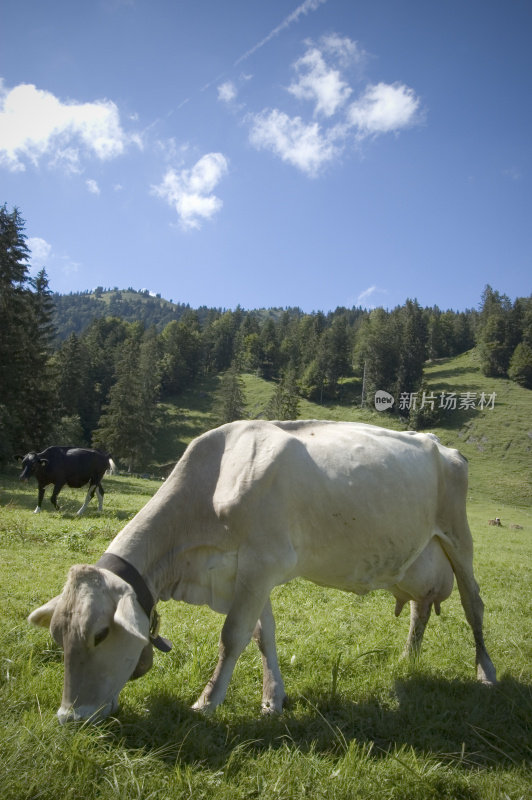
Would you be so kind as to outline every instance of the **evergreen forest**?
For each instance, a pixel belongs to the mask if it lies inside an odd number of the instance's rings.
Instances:
[[[259,415],[273,419],[297,418],[301,397],[318,403],[341,402],[345,378],[359,377],[359,396],[348,401],[362,403],[379,389],[396,396],[422,391],[426,363],[477,348],[484,376],[506,377],[531,390],[532,386],[532,297],[517,298],[513,301],[489,285],[482,290],[478,308],[460,311],[421,307],[414,298],[393,309],[338,308],[333,311],[306,313],[298,308],[244,310],[201,307],[197,309],[150,295],[146,290],[98,288],[90,292],[54,295],[44,268],[31,277],[25,223],[19,209],[0,208],[0,462],[11,462],[16,456],[54,444],[93,446],[109,451],[122,466],[130,470],[145,470],[152,462],[154,437],[164,423],[160,404],[178,402],[180,396],[207,376],[217,377],[217,420],[221,423],[243,417],[245,388],[242,376],[249,372],[271,382],[271,398]],[[401,409],[397,404],[390,413],[405,414],[409,425],[417,429],[435,423],[440,410]]]

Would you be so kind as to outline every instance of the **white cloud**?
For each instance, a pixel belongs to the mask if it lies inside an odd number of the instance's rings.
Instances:
[[[228,170],[228,161],[221,153],[209,153],[200,158],[192,168],[178,171],[172,168],[167,171],[160,185],[152,187],[153,193],[165,200],[169,205],[174,207],[181,223],[185,229],[200,228],[203,221],[208,220],[221,209],[223,203],[213,192],[216,187]]]
[[[323,50],[328,53],[334,56],[342,66],[348,66],[353,63],[359,63],[365,60],[366,56],[365,51],[361,49],[357,43],[348,37],[342,37],[334,32],[321,37],[320,42]]]
[[[359,142],[369,137],[398,131],[420,122],[420,101],[413,90],[404,84],[387,84],[383,82],[368,86],[353,102],[353,90],[344,75],[344,70],[365,60],[366,54],[353,40],[332,33],[320,38],[318,45],[308,39],[305,54],[293,64],[297,76],[287,89],[295,99],[312,101],[314,122],[307,122],[303,116],[292,116],[280,109],[264,109],[261,113],[248,114],[246,119],[250,127],[250,143],[257,148],[269,150],[286,162],[295,166],[310,176],[316,176],[325,164],[341,156],[350,140]],[[315,121],[319,116],[320,124]]]
[[[367,300],[373,294],[377,291],[377,287],[374,285],[369,287],[358,295],[357,300],[357,302],[361,303]]]
[[[379,288],[374,284],[363,291],[359,294],[356,301],[358,305],[364,305],[368,307],[368,302],[374,295],[379,294],[387,294],[387,291]],[[369,308],[375,308],[374,304],[370,302]]]
[[[81,266],[82,266],[80,262],[73,261],[70,257],[65,255],[60,257],[60,267],[61,271],[65,276],[69,276],[75,274],[79,272]]]
[[[223,102],[229,103],[235,100],[237,96],[237,90],[235,84],[231,81],[226,81],[218,87],[218,99]]]
[[[35,264],[42,264],[47,261],[51,254],[52,250],[52,246],[45,240],[39,237],[29,237],[27,241],[28,246],[31,252],[31,261]]]
[[[308,49],[304,56],[297,61],[294,66],[298,76],[297,81],[288,86],[288,91],[297,98],[310,100],[315,102],[315,114],[321,114],[327,117],[334,115],[341,106],[345,104],[352,91],[348,84],[343,80],[339,71],[328,66],[320,50],[316,46]]]
[[[381,82],[367,87],[363,95],[348,108],[348,123],[356,129],[358,138],[397,131],[417,122],[420,102],[411,88],[397,83],[390,85]]]
[[[100,189],[98,183],[93,179],[89,179],[85,182],[87,188],[89,192],[93,194],[98,195],[100,194]]]
[[[121,125],[117,106],[111,100],[98,100],[86,103],[71,101],[63,102],[48,91],[38,89],[32,84],[21,84],[9,90],[0,83],[0,164],[11,170],[25,170],[27,162],[37,165],[45,156],[51,165],[64,167],[71,171],[80,171],[81,156],[95,157],[102,161],[114,158],[122,154],[129,143],[133,141],[140,146],[140,137],[127,135]]]
[[[337,149],[332,136],[325,136],[316,122],[307,124],[299,117],[292,118],[280,110],[275,109],[249,116],[252,123],[250,134],[250,141],[258,149],[267,149],[279,156],[282,160],[295,166],[308,175],[312,177],[318,174],[322,167],[336,156]]]
[[[503,170],[502,174],[507,178],[509,178],[514,181],[519,181],[523,177],[521,170],[516,167],[512,167]]]

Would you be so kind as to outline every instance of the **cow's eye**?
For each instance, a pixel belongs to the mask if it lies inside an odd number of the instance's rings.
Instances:
[[[97,646],[103,642],[107,637],[109,633],[109,627],[106,627],[102,629],[102,630],[95,634],[94,641],[94,645]]]

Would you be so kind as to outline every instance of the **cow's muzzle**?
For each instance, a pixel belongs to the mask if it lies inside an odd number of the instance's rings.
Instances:
[[[114,700],[95,710],[94,707],[84,706],[77,707],[69,706],[67,707],[61,706],[57,712],[57,717],[60,724],[85,722],[96,723],[101,721],[112,714],[116,712],[118,708],[118,700]]]

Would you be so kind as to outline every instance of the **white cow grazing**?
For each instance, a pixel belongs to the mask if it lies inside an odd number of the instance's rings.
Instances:
[[[281,712],[286,694],[277,659],[270,595],[272,588],[299,576],[319,584],[362,594],[377,588],[389,589],[397,599],[396,614],[409,599],[412,612],[406,652],[418,650],[431,609],[449,596],[455,574],[464,610],[474,635],[478,678],[487,685],[496,682],[495,670],[484,645],[482,630],[483,607],[472,567],[472,540],[466,517],[467,465],[458,451],[444,447],[431,434],[401,433],[364,424],[316,421],[273,422],[244,420],[219,427],[194,440],[160,490],[117,536],[96,566],[72,566],[63,593],[29,615],[30,622],[47,627],[65,652],[65,679],[59,721],[102,717],[117,710],[119,693],[128,679],[144,674],[152,664],[152,645],[168,650],[155,630],[153,606],[162,598],[202,604],[227,615],[221,633],[218,665],[193,708],[211,710],[223,701],[236,661],[252,636],[256,639],[263,658],[263,709],[272,712]]]

